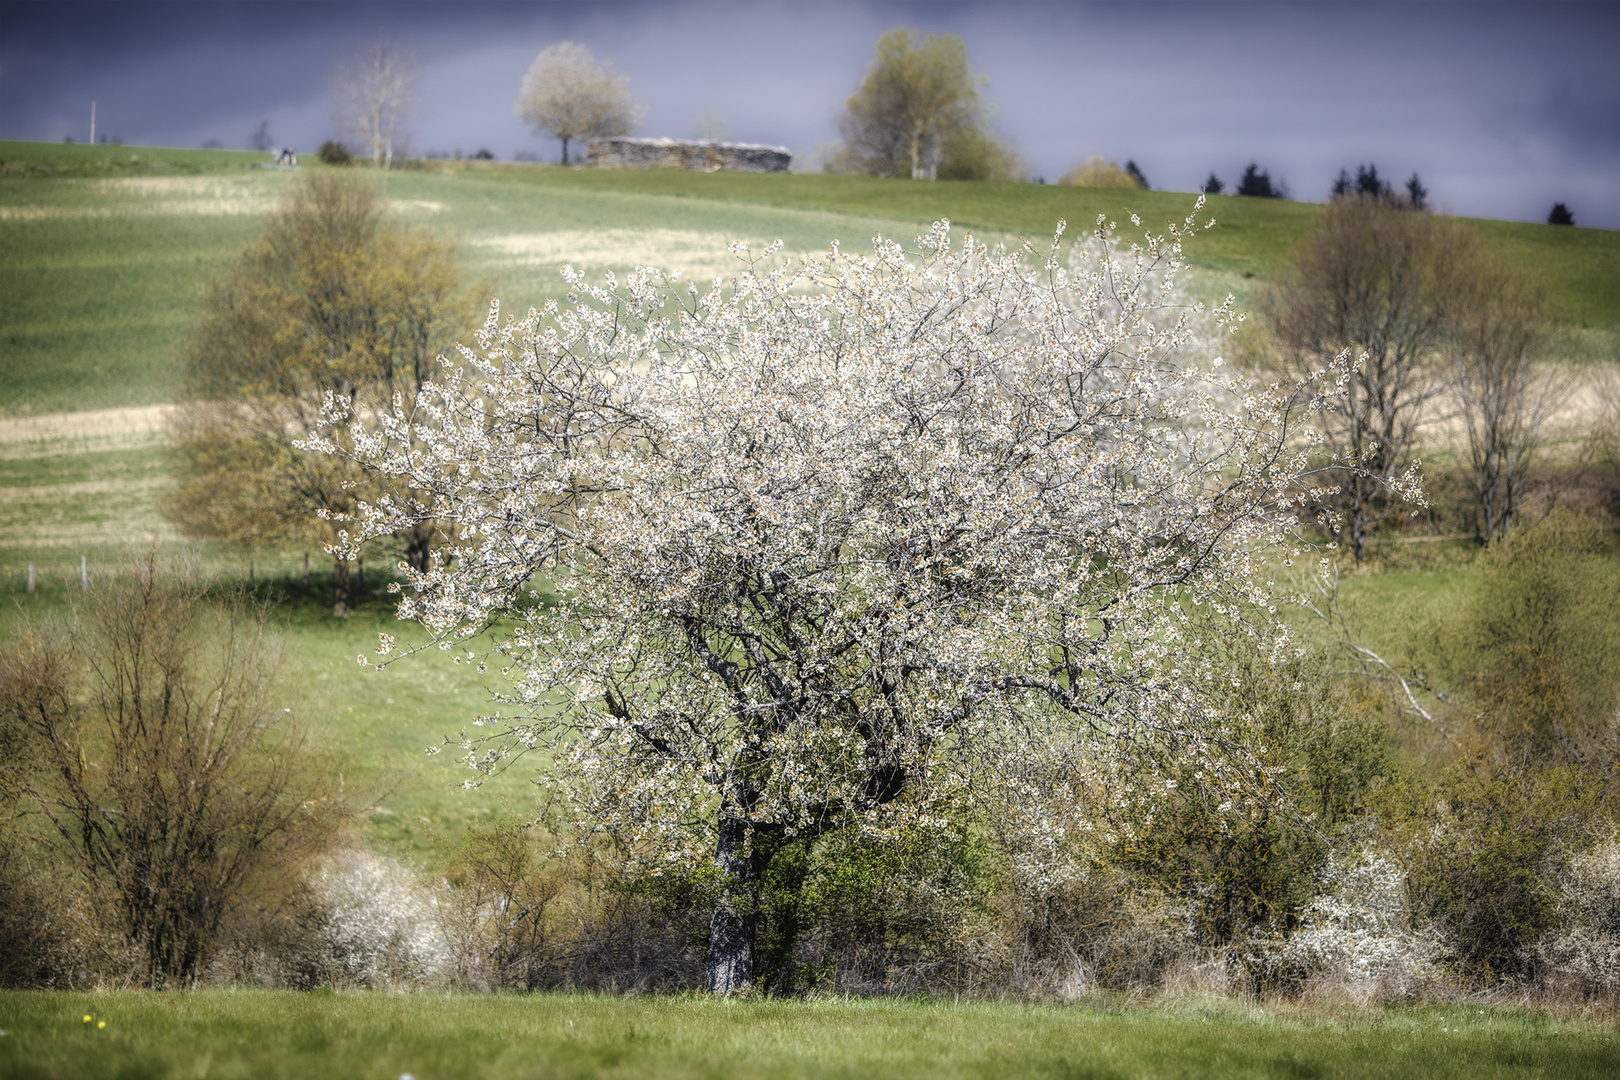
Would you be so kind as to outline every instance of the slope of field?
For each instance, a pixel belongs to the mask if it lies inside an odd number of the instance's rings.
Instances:
[[[1041,238],[1050,236],[1058,219],[1066,219],[1071,230],[1090,228],[1100,215],[1121,225],[1127,236],[1131,211],[1156,231],[1188,217],[1197,196],[1188,193],[1075,188],[1051,185],[948,182],[929,184],[856,177],[572,169],[465,162],[430,164],[443,170],[504,177],[508,182],[559,188],[665,194],[677,198],[729,200],[736,203],[824,210],[922,223],[945,217],[970,228]],[[1541,278],[1562,302],[1567,316],[1588,327],[1620,326],[1620,232],[1465,218],[1501,256]],[[1186,246],[1192,265],[1258,277],[1269,276],[1323,208],[1319,204],[1216,195],[1197,219],[1217,221]]]

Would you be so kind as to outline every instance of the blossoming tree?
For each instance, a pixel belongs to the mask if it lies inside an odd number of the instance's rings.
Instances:
[[[494,308],[478,340],[408,414],[353,428],[350,452],[423,498],[362,501],[355,539],[396,532],[418,518],[457,522],[461,540],[410,579],[398,609],[470,662],[498,665],[511,681],[491,739],[464,741],[470,765],[487,771],[512,751],[539,750],[547,783],[651,870],[712,859],[718,882],[707,968],[709,988],[725,994],[751,985],[757,888],[776,843],[852,826],[876,835],[947,825],[945,809],[987,784],[1017,784],[1013,763],[1032,746],[1061,749],[1081,782],[1107,787],[1112,763],[1164,756],[1205,761],[1211,782],[1239,792],[1255,772],[1199,688],[1220,673],[1218,660],[1190,645],[1196,620],[1222,620],[1284,648],[1264,567],[1294,551],[1286,513],[1300,493],[1306,453],[1297,389],[1262,390],[1221,372],[1219,358],[1186,361],[1193,323],[1168,290],[1191,219],[1127,251],[1102,226],[1078,252],[1045,257],[950,243],[948,222],[935,224],[912,255],[881,238],[869,257],[830,252],[788,264],[745,251],[737,278],[701,289],[648,269],[592,286],[570,270],[571,302],[501,322]],[[488,653],[465,648],[486,630],[498,641]]]

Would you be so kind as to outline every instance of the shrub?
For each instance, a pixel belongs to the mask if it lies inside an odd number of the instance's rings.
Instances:
[[[1557,992],[1613,998],[1620,996],[1620,843],[1612,837],[1571,858],[1559,883],[1555,906],[1558,925],[1538,942],[1535,953],[1546,985]]]
[[[1439,976],[1435,965],[1445,948],[1438,933],[1415,931],[1407,897],[1407,883],[1403,869],[1390,854],[1366,845],[1331,858],[1319,877],[1322,892],[1299,914],[1299,927],[1290,935],[1276,939],[1265,961],[1272,981],[1286,985],[1297,985],[1321,995],[1348,997],[1367,1003],[1410,996]]]
[[[1481,983],[1525,979],[1534,972],[1536,944],[1558,925],[1558,882],[1564,873],[1567,843],[1591,826],[1596,808],[1595,787],[1570,766],[1525,773],[1475,754],[1455,764],[1430,783],[1414,782],[1404,794],[1409,803],[1399,825],[1413,911],[1420,920],[1435,925],[1446,937],[1445,955],[1463,975]]]
[[[1146,186],[1135,175],[1119,166],[1117,162],[1100,156],[1093,156],[1073,166],[1058,178],[1057,184],[1087,187],[1131,189],[1139,189]]]
[[[329,166],[349,166],[352,162],[352,156],[347,148],[343,143],[333,140],[327,140],[320,145],[318,152],[318,157],[321,162]]]
[[[38,766],[12,778],[23,800],[37,813],[41,835],[32,838],[68,862],[102,915],[141,955],[139,980],[156,986],[194,980],[218,944],[222,928],[268,874],[322,846],[342,812],[280,700],[276,674],[278,652],[265,624],[267,612],[240,590],[212,600],[191,567],[170,571],[147,556],[129,574],[97,588],[69,627],[26,626],[0,653],[0,710],[8,730],[23,732]]]
[[[400,985],[433,984],[448,974],[451,954],[438,920],[436,898],[399,862],[359,850],[337,853],[319,866],[309,883],[319,926],[314,937],[327,966],[326,984],[372,988]]]

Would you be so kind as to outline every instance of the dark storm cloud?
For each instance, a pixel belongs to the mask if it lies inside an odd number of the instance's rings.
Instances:
[[[876,36],[894,24],[963,36],[1005,131],[1047,179],[1089,153],[1136,160],[1156,186],[1190,191],[1213,169],[1230,183],[1250,159],[1289,181],[1296,198],[1321,199],[1339,168],[1371,161],[1397,182],[1418,170],[1435,198],[1463,214],[1541,220],[1554,199],[1570,203],[1582,223],[1620,228],[1620,76],[1620,7],[1614,4],[1138,3],[918,3],[570,3],[6,3],[0,7],[0,136],[47,139],[87,136],[89,100],[97,100],[100,131],[128,141],[192,146],[213,137],[235,147],[264,118],[278,141],[307,149],[330,135],[325,82],[334,59],[375,33],[394,33],[421,48],[423,99],[410,127],[416,151],[490,148],[503,158],[523,149],[551,156],[556,144],[525,130],[510,111],[518,82],[537,50],[566,37],[584,42],[626,74],[648,113],[639,133],[681,136],[708,109],[722,115],[736,139],[787,144],[813,169],[816,145],[836,139],[836,113],[861,76]]]

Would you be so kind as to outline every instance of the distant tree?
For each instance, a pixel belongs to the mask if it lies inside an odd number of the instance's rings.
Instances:
[[[295,448],[292,439],[315,434],[328,394],[362,417],[392,410],[396,392],[405,408],[414,407],[418,391],[436,376],[438,353],[471,318],[451,246],[428,232],[388,222],[377,189],[353,175],[317,171],[298,182],[233,269],[205,297],[202,317],[185,342],[173,448],[175,487],[164,508],[166,516],[190,536],[239,543],[336,544],[353,503],[355,474],[336,458]],[[425,569],[436,533],[433,526],[399,536],[411,567]],[[333,614],[348,615],[352,604],[348,557],[334,554]]]
[[[1240,196],[1267,198],[1283,198],[1282,190],[1274,187],[1268,172],[1260,169],[1257,163],[1252,162],[1246,167],[1235,193]]]
[[[1415,170],[1406,185],[1407,197],[1407,203],[1410,209],[1421,211],[1429,208],[1427,200],[1428,190],[1422,184],[1418,174]]]
[[[1093,156],[1073,166],[1058,178],[1057,183],[1061,185],[1107,188],[1138,189],[1143,186],[1137,176],[1120,167],[1115,161],[1099,156]]]
[[[715,142],[723,142],[730,141],[732,137],[724,118],[715,110],[711,108],[693,122],[691,130],[692,138],[700,141]]]
[[[562,164],[569,164],[568,148],[570,140],[628,134],[641,117],[641,108],[630,95],[628,77],[615,75],[611,63],[599,62],[585,45],[565,40],[540,52],[524,77],[514,109],[517,116],[537,130],[548,131],[562,143]]]
[[[345,166],[351,164],[353,159],[347,147],[342,143],[335,140],[327,140],[320,145],[318,152],[318,158],[324,164],[331,166]]]
[[[247,148],[254,151],[267,152],[271,150],[273,143],[270,132],[268,119],[264,119],[249,135],[247,141]]]
[[[1556,202],[1553,207],[1548,218],[1548,224],[1555,225],[1573,226],[1575,222],[1573,214],[1563,202]]]
[[[1567,396],[1568,380],[1555,373],[1539,372],[1534,368],[1535,351],[1547,328],[1545,291],[1509,265],[1477,252],[1453,269],[1452,308],[1444,350],[1451,364],[1465,423],[1482,539],[1493,542],[1504,537],[1514,523],[1531,462],[1546,433],[1546,421]]]
[[[1354,181],[1346,168],[1341,169],[1331,188],[1331,197],[1336,198],[1351,194],[1354,190]]]
[[[847,169],[871,175],[908,176],[913,179],[937,179],[949,144],[969,129],[979,127],[985,117],[979,91],[985,80],[970,73],[965,45],[957,35],[915,37],[910,29],[898,28],[886,32],[878,41],[868,73],[855,94],[846,101],[846,111],[840,123]]]
[[[1391,186],[1380,178],[1375,163],[1367,166],[1358,166],[1356,182],[1356,193],[1363,196],[1386,199],[1391,195]]]
[[[971,126],[959,130],[947,140],[937,176],[942,180],[976,180],[1010,182],[1022,182],[1028,179],[1030,166],[1009,141],[982,126]]]
[[[1204,184],[1204,190],[1207,194],[1214,195],[1218,195],[1222,193],[1224,189],[1224,184],[1213,171],[1209,175]]]
[[[486,161],[495,159],[494,153],[486,148],[480,148],[473,156],[474,160],[482,160]]]
[[[418,75],[416,50],[396,39],[384,37],[368,41],[334,67],[331,78],[331,113],[340,131],[369,148],[374,167],[390,166],[394,157],[396,136],[415,95]]]
[[[1412,437],[1425,404],[1447,389],[1449,381],[1440,355],[1459,297],[1459,271],[1473,252],[1469,236],[1455,221],[1429,213],[1407,213],[1384,198],[1354,194],[1331,200],[1317,224],[1291,253],[1288,268],[1261,301],[1293,375],[1319,369],[1347,350],[1355,364],[1329,407],[1318,415],[1325,446],[1341,459],[1365,462],[1366,471],[1343,473],[1338,502],[1339,532],[1358,563],[1366,557],[1368,535],[1385,508],[1386,491],[1410,466]]]
[[[1124,171],[1129,175],[1137,182],[1137,186],[1145,190],[1151,189],[1151,186],[1137,165],[1133,160],[1127,160]]]

